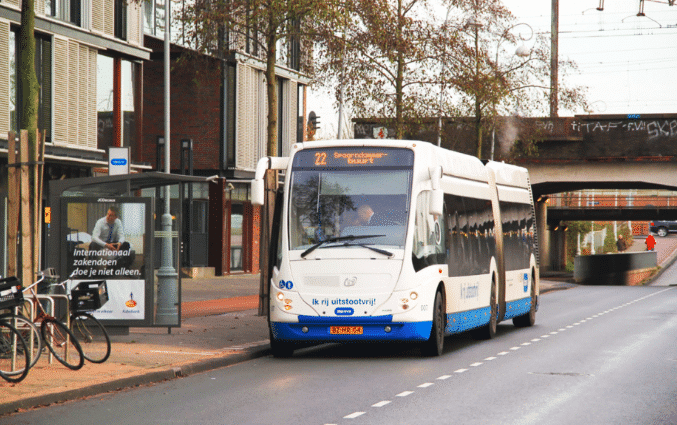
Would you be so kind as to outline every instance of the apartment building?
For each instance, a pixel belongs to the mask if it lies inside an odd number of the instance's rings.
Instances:
[[[35,0],[36,72],[40,86],[38,128],[46,134],[45,180],[93,176],[107,173],[107,147],[129,147],[132,173],[158,169],[158,138],[164,136],[163,72],[165,0]],[[171,172],[180,172],[181,140],[193,140],[191,153],[193,172],[197,175],[218,175],[228,180],[225,211],[228,235],[222,249],[227,250],[230,259],[225,272],[239,270],[256,272],[258,268],[258,214],[249,201],[249,185],[258,159],[266,154],[266,92],[264,74],[265,64],[249,39],[233,37],[229,42],[226,61],[204,56],[207,67],[185,66],[185,61],[178,61],[191,48],[180,20],[172,19],[171,126]],[[19,130],[21,89],[17,71],[22,0],[0,0],[0,166],[7,163],[7,132]],[[280,44],[278,63],[278,153],[285,155],[292,143],[302,139],[306,77],[299,72],[299,43],[288,42]],[[219,247],[209,246],[208,188],[196,187],[186,208],[191,218],[185,231],[183,267],[208,267],[206,251]],[[0,173],[0,247],[6,246],[5,217],[7,190],[6,173]],[[177,17],[189,1],[171,1],[171,16]],[[0,258],[0,275],[5,273],[4,253]],[[227,72],[220,73],[223,64]]]

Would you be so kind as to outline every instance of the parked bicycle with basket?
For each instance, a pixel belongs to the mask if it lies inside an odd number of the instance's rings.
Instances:
[[[69,279],[58,283],[59,277],[52,268],[41,272],[44,280],[51,282],[52,287],[61,287],[67,294],[69,298],[70,320],[70,329],[81,346],[85,359],[94,363],[103,363],[109,358],[111,351],[111,345],[109,336],[104,326],[90,312],[101,308],[108,300],[107,284],[105,280],[89,281],[82,281],[68,293],[67,283]]]
[[[0,315],[0,320],[19,328],[28,342],[26,353],[30,352],[27,369],[36,363],[42,351],[41,347],[43,343],[60,363],[74,371],[83,367],[85,358],[77,337],[69,330],[68,326],[47,313],[35,288],[46,280],[43,272],[39,280],[27,287],[22,289],[19,280],[15,278],[10,278],[16,290],[12,291],[12,306],[13,312]],[[40,337],[37,336],[36,324],[40,324]],[[53,296],[41,298],[49,300],[53,303]],[[23,295],[28,293],[28,299]]]
[[[26,354],[29,352],[25,341],[18,330],[8,323],[0,321],[0,376],[7,381],[14,383],[22,381],[27,375],[30,367],[30,357]]]
[[[26,317],[20,314],[23,308],[28,307],[24,299],[20,280],[13,276],[0,279],[0,311],[6,311],[0,315],[0,322],[4,322],[8,323],[18,331],[26,343],[29,362],[29,367],[33,367],[39,359],[42,351],[43,346],[39,328],[30,320]],[[8,372],[11,375],[18,375],[22,373],[22,369],[16,369]]]

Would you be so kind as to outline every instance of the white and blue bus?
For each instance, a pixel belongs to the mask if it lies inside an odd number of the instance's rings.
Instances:
[[[516,326],[533,326],[538,305],[538,275],[535,214],[527,169],[494,161],[486,164],[474,157],[443,149],[426,142],[399,140],[336,140],[293,144],[289,158],[264,158],[259,162],[252,186],[252,201],[256,206],[264,203],[263,179],[267,169],[285,170],[285,183],[276,225],[278,239],[271,242],[272,271],[269,296],[270,343],[275,357],[291,356],[295,348],[311,343],[361,341],[419,341],[424,354],[441,355],[446,335],[472,330],[480,338],[493,338],[498,322],[511,318]]]

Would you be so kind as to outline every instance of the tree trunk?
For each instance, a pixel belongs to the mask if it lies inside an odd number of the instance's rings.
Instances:
[[[402,39],[402,27],[403,23],[402,8],[402,0],[398,0],[398,21],[396,38],[397,42],[397,64],[396,87],[396,98],[395,102],[396,114],[395,120],[396,134],[396,139],[404,139],[404,126],[402,109],[403,95],[404,62],[403,47],[401,37]]]
[[[277,89],[277,83],[275,75],[276,55],[276,46],[277,40],[276,31],[272,30],[273,18],[271,15],[269,31],[267,36],[266,79],[268,113],[267,120],[267,156],[278,156],[277,147],[277,141],[278,137],[277,133],[278,119],[277,112],[278,106]]]
[[[21,188],[22,203],[21,207],[22,235],[22,260],[24,264],[22,278],[25,284],[31,284],[37,277],[36,271],[37,264],[33,264],[33,259],[38,257],[37,253],[39,242],[36,237],[36,233],[39,220],[38,201],[41,196],[38,192],[39,185],[37,169],[38,145],[37,132],[38,116],[39,86],[35,70],[35,56],[36,46],[34,34],[35,16],[35,5],[34,0],[22,0],[21,26],[19,36],[20,41],[19,62],[19,74],[22,98],[20,130],[27,130],[27,152],[21,152],[22,162],[34,162],[26,168],[22,167],[22,172],[27,180]],[[29,187],[35,189],[30,191]],[[22,149],[26,146],[22,144]]]

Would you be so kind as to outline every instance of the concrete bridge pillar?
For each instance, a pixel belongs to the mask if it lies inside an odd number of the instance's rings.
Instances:
[[[539,269],[540,273],[551,270],[550,247],[550,235],[547,226],[547,204],[544,200],[535,202],[537,234],[538,238],[539,262]]]

